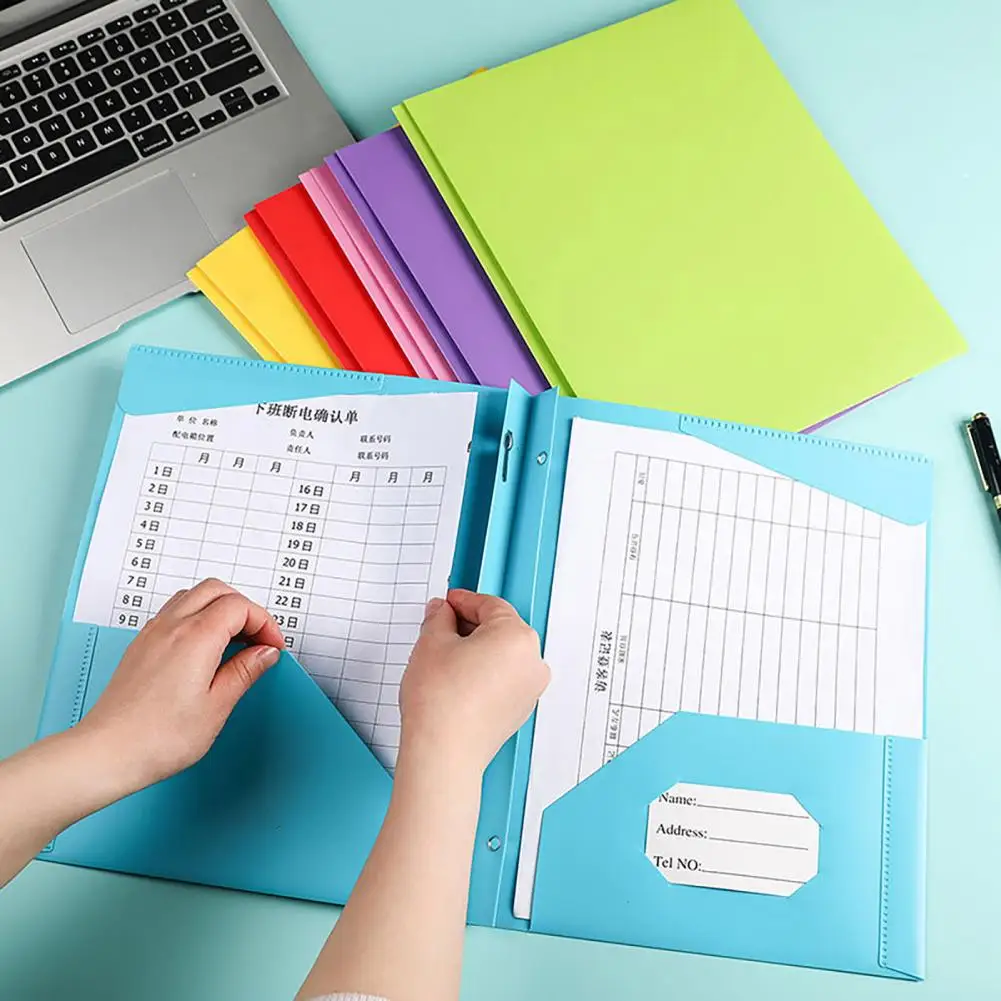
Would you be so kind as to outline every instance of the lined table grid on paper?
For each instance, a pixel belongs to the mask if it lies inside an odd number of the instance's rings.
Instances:
[[[771,472],[749,472],[616,451],[613,461],[609,521],[620,516],[629,536],[621,561],[603,567],[597,606],[613,649],[596,668],[595,684],[588,686],[579,780],[678,710],[874,732],[876,728],[876,651],[882,517]]]
[[[543,809],[677,711],[919,738],[923,732],[926,525],[905,525],[688,435],[575,419],[572,431],[545,648],[553,676],[537,713],[515,897],[515,915],[529,917],[539,831]]]
[[[397,397],[405,412],[393,413],[389,397],[375,397],[383,414],[356,414],[357,430],[312,431],[307,457],[294,422],[270,443],[254,407],[213,412],[214,440],[191,444],[163,434],[175,416],[135,419],[124,426],[81,583],[77,617],[126,628],[141,628],[173,594],[208,577],[218,577],[272,612],[282,630],[286,645],[387,767],[393,767],[399,742],[398,688],[429,597],[444,592],[454,549],[473,411],[460,400],[440,416],[459,418],[450,433],[435,423],[433,445],[419,426],[401,427],[427,397]],[[113,582],[105,569],[110,551],[119,553]],[[129,513],[123,524],[112,522],[126,505]],[[334,440],[319,445],[317,433]]]

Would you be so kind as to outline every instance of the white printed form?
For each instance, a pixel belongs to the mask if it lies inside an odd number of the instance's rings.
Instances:
[[[576,419],[572,433],[545,652],[554,676],[538,710],[515,899],[515,915],[529,917],[541,817],[545,808],[677,710],[909,737],[923,734],[926,525],[905,525],[806,485],[691,436]]]
[[[399,739],[398,686],[429,597],[445,593],[455,549],[477,398],[469,392],[417,395],[353,395],[175,413],[125,417],[86,559],[74,615],[76,621],[139,629],[171,595],[208,577],[218,577],[273,612],[292,652],[387,767],[394,768]]]

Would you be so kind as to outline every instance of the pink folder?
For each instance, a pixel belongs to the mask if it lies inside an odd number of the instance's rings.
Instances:
[[[416,310],[407,296],[336,179],[325,165],[311,170],[301,176],[301,182],[402,350],[420,377],[457,382],[456,376]]]

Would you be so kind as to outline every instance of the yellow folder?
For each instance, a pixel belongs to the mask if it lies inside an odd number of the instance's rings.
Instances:
[[[963,339],[818,129],[733,0],[675,0],[663,7],[416,97],[396,108],[396,115],[549,379],[572,394],[794,430],[815,424],[964,350]]]
[[[264,250],[248,228],[244,228],[200,260],[187,275],[239,332],[257,353],[266,360],[324,367],[339,368],[340,364],[288,287]]]

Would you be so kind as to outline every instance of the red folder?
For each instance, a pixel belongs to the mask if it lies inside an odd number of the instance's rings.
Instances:
[[[414,376],[414,371],[302,185],[298,184],[256,205],[244,218],[345,369],[384,374]]]

